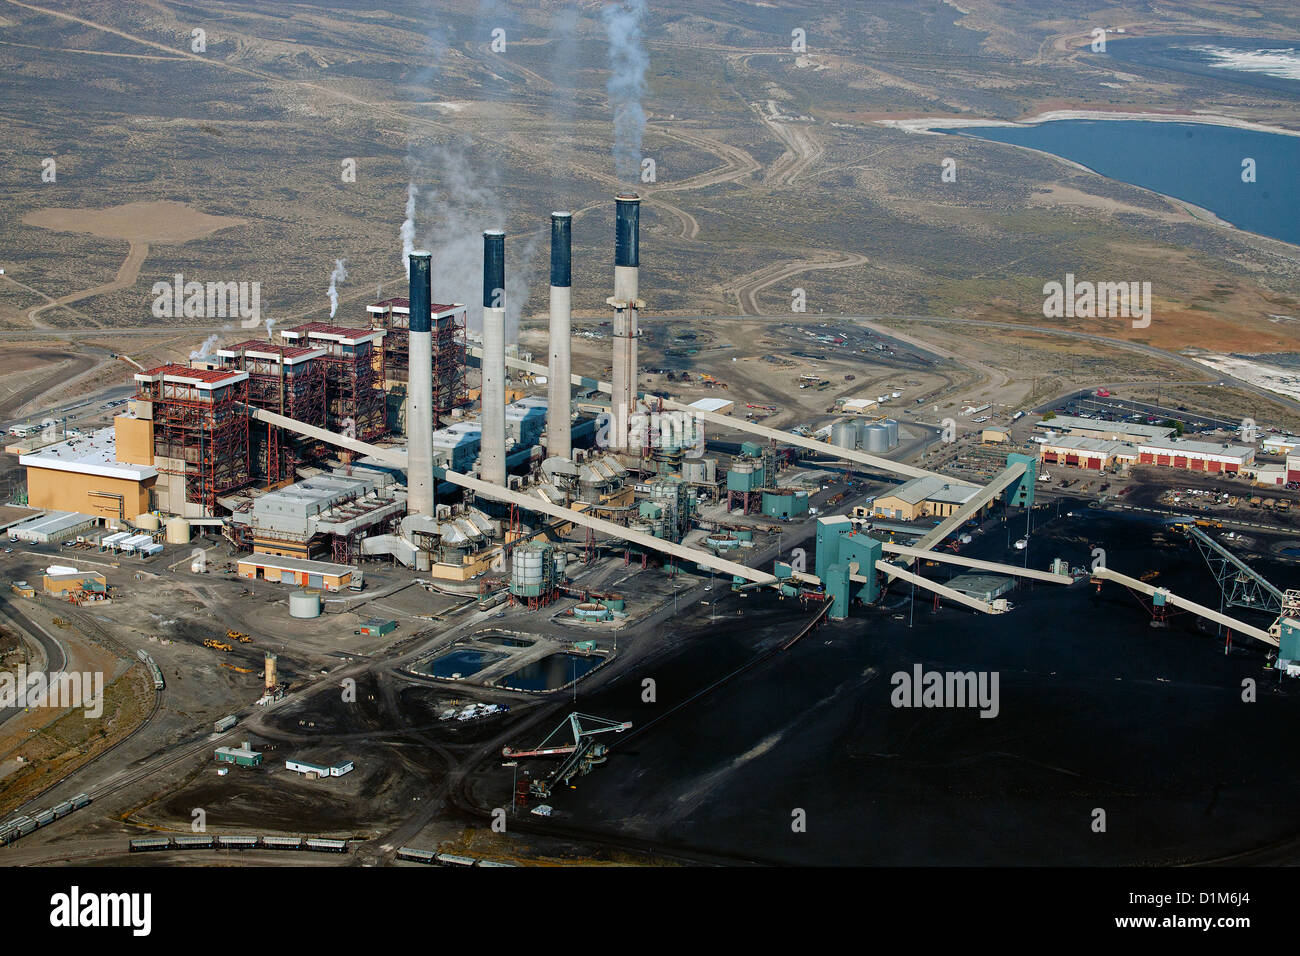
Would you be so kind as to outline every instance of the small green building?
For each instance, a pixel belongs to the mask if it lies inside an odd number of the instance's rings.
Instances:
[[[256,767],[261,765],[263,758],[263,754],[247,748],[218,747],[215,751],[216,762],[233,764],[244,767]]]

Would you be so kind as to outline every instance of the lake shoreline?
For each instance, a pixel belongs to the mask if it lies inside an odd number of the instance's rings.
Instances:
[[[1051,122],[1074,120],[1147,121],[1152,122],[1187,123],[1229,127],[1244,130],[1300,137],[1300,130],[1294,130],[1212,113],[1176,113],[1079,109],[1046,111],[1017,120],[1004,120],[985,118],[941,117],[937,116],[900,119],[874,119],[873,124],[924,135],[943,135],[942,131],[975,127],[999,127],[1028,128]]]

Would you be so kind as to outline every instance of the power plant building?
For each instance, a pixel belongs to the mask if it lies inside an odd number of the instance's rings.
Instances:
[[[248,373],[247,400],[250,406],[279,414],[312,425],[326,425],[325,349],[274,344],[256,340],[248,340],[216,351],[226,369]],[[255,475],[273,484],[294,477],[298,467],[309,459],[319,457],[323,450],[318,443],[272,425],[252,425],[251,456]]]
[[[197,369],[171,363],[134,376],[138,387],[136,409],[152,421],[153,464],[162,476],[157,484],[166,486],[166,496],[160,494],[159,509],[185,516],[215,516],[218,496],[245,486],[251,481],[249,437],[248,373],[242,371]]]
[[[380,379],[381,358],[380,347],[386,333],[381,329],[353,329],[322,323],[311,323],[279,332],[284,344],[324,350],[319,360],[324,366],[326,410],[325,426],[330,430],[366,441],[372,441],[386,433],[385,397]]]
[[[56,443],[19,456],[19,463],[26,468],[29,505],[37,508],[88,515],[113,522],[123,522],[151,509],[151,493],[158,479],[158,470],[154,467],[150,422],[123,416],[115,420],[114,426]]]

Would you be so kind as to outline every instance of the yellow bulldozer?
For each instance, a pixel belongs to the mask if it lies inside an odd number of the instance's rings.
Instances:
[[[240,643],[250,643],[252,640],[251,636],[246,633],[233,630],[228,630],[226,636],[228,640],[237,641]]]
[[[214,639],[208,639],[203,642],[205,647],[227,652],[233,651],[233,646],[230,644],[221,642]]]

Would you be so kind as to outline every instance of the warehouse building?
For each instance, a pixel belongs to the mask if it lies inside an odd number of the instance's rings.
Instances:
[[[1173,427],[1122,422],[1113,422],[1073,416],[1057,416],[1050,419],[1041,420],[1035,425],[1040,430],[1102,440],[1136,443],[1168,439],[1176,431]]]
[[[924,517],[947,517],[964,505],[980,492],[980,487],[936,476],[925,476],[910,480],[892,492],[878,496],[872,504],[872,515],[901,520],[914,520]]]
[[[1138,451],[1136,446],[1126,442],[1074,436],[1066,436],[1046,440],[1040,445],[1039,456],[1041,463],[1058,464],[1094,470],[1101,470],[1114,466],[1118,467],[1136,462],[1138,458]]]
[[[1215,473],[1235,474],[1254,464],[1254,449],[1249,447],[1191,440],[1159,439],[1138,444],[1139,463]]]
[[[261,554],[253,554],[237,559],[238,575],[242,578],[316,588],[336,592],[346,588],[358,589],[362,582],[362,572],[356,567],[290,557]]]
[[[94,515],[64,511],[52,511],[10,526],[7,530],[10,540],[39,544],[55,543],[87,532],[98,526],[100,519]]]

